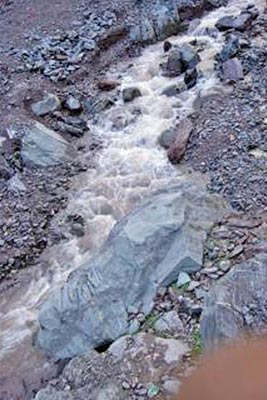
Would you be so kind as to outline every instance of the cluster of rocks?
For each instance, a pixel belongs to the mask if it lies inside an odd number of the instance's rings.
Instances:
[[[189,349],[186,344],[176,340],[156,337],[150,334],[141,333],[134,336],[125,336],[119,339],[111,345],[107,352],[101,354],[94,351],[89,351],[82,357],[74,358],[68,365],[60,378],[51,382],[48,387],[40,391],[36,396],[36,400],[65,400],[84,399],[93,400],[97,399],[122,400],[140,400],[158,398],[170,399],[177,390],[180,383],[177,374],[177,370],[185,361]]]
[[[198,73],[197,72],[196,67],[200,60],[200,58],[196,50],[192,46],[188,45],[184,45],[180,48],[174,48],[171,51],[169,47],[170,52],[167,59],[167,62],[162,65],[164,75],[168,77],[177,77],[184,74],[184,79],[185,87],[188,89],[192,88],[197,82],[197,77]],[[164,47],[166,50],[166,41]]]
[[[254,5],[249,6],[237,16],[227,16],[220,19],[216,24],[217,29],[226,33],[226,44],[223,48],[221,52],[217,56],[217,60],[220,67],[222,71],[222,76],[224,80],[230,83],[234,83],[244,78],[244,74],[243,67],[238,55],[242,47],[246,46],[246,43],[238,38],[237,32],[246,32],[251,26],[253,22],[258,16],[258,10]]]
[[[98,42],[116,22],[116,15],[111,12],[107,11],[100,16],[90,12],[84,14],[84,18],[80,25],[69,31],[61,33],[53,37],[41,39],[37,38],[38,44],[31,50],[24,50],[21,55],[26,67],[30,71],[36,71],[40,72],[53,81],[63,80],[76,70],[80,68],[80,63],[88,52],[93,53],[97,52]]]

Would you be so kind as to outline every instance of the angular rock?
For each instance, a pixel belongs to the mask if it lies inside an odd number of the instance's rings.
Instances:
[[[167,154],[169,159],[172,163],[178,163],[184,155],[188,141],[192,132],[193,128],[192,122],[187,118],[184,118],[179,124],[177,128],[177,132],[175,141],[170,147]]]
[[[187,87],[187,89],[190,89],[196,85],[198,76],[198,73],[196,68],[188,70],[187,70],[184,77],[184,82]]]
[[[51,94],[47,94],[43,99],[31,105],[32,112],[37,116],[44,116],[59,109],[61,105],[61,103],[59,99],[56,95]]]
[[[169,77],[175,77],[180,75],[185,71],[181,56],[180,52],[175,50],[173,51],[171,51],[168,57],[166,67],[166,75]]]
[[[215,347],[223,341],[235,338],[247,332],[261,332],[266,330],[267,318],[267,302],[266,298],[267,282],[267,257],[266,253],[262,253],[244,262],[233,267],[210,291],[205,300],[201,323],[201,331],[205,348]]]
[[[165,398],[169,388],[165,386],[165,382],[177,381],[177,369],[181,363],[184,355],[189,351],[188,346],[177,340],[159,338],[147,333],[141,333],[134,336],[127,336],[120,339],[111,346],[106,353],[101,354],[91,351],[81,358],[77,357],[70,362],[64,370],[61,378],[59,384],[54,385],[53,382],[37,394],[36,400],[74,400],[78,399],[95,400],[125,400],[131,397],[139,387],[144,394],[148,391],[152,392],[152,388],[158,388]],[[135,386],[138,382],[138,388]]]
[[[171,51],[168,57],[166,67],[166,75],[169,77],[174,77],[180,75],[189,69],[194,69],[199,62],[200,58],[197,52],[189,45],[185,45],[178,49]]]
[[[221,31],[226,31],[231,29],[235,29],[235,22],[236,18],[233,16],[227,16],[220,18],[216,23],[216,28]]]
[[[25,164],[26,163],[32,163],[39,167],[43,167],[60,164],[64,162],[71,161],[75,155],[75,149],[60,135],[54,131],[37,122],[32,122],[32,123],[10,126],[9,129],[10,134],[16,137],[18,133],[22,136],[21,143],[21,156]]]
[[[179,317],[176,311],[170,311],[166,313],[155,322],[154,328],[158,333],[163,334],[168,334],[174,336],[182,333],[183,331],[183,323]]]
[[[232,58],[234,59],[230,59],[223,63],[223,76],[224,80],[230,83],[234,83],[244,78],[243,68],[241,62],[236,58]]]
[[[200,58],[197,52],[189,45],[185,45],[181,47],[180,52],[182,61],[184,68],[184,70],[193,69],[194,69],[199,62],[200,60]]]
[[[222,201],[216,196],[208,195],[203,187],[184,181],[178,186],[153,196],[126,217],[113,228],[108,239],[97,255],[71,274],[63,288],[52,295],[44,304],[39,315],[40,327],[38,342],[43,349],[58,359],[82,354],[89,349],[108,344],[129,331],[128,310],[133,308],[146,315],[151,311],[155,295],[159,287],[167,286],[176,280],[182,271],[193,272],[198,270],[202,267],[203,248],[207,233],[217,218],[222,216],[223,208]]]
[[[132,87],[128,87],[130,88],[124,88],[122,92],[123,101],[126,102],[130,102],[132,101],[136,98],[142,96],[141,92],[138,88]]]
[[[131,28],[130,33],[130,38],[135,42],[146,44],[153,43],[159,40],[164,40],[170,36],[175,35],[179,32],[181,26],[179,14],[177,5],[171,1],[167,2],[160,1],[155,8],[151,10],[149,17],[146,9],[142,14],[139,23]]]
[[[238,38],[233,36],[223,48],[219,55],[219,61],[224,62],[231,58],[235,57],[238,52],[240,47]]]
[[[80,112],[82,110],[82,106],[79,100],[72,96],[69,96],[66,101],[65,104],[66,109],[72,112]]]

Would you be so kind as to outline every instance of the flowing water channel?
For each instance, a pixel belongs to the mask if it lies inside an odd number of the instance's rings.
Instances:
[[[45,251],[38,265],[22,272],[17,285],[3,292],[0,299],[0,383],[3,389],[8,381],[9,387],[19,385],[21,394],[34,374],[38,375],[39,369],[41,376],[51,365],[33,345],[33,338],[38,328],[37,317],[40,306],[50,293],[65,281],[69,273],[94,254],[104,242],[115,222],[140,203],[143,198],[160,189],[176,184],[178,179],[189,179],[189,172],[183,168],[170,165],[165,152],[158,144],[159,134],[164,130],[176,125],[178,120],[192,112],[195,100],[200,97],[224,90],[214,71],[214,57],[222,48],[224,41],[223,35],[213,38],[207,34],[206,28],[212,28],[221,16],[238,14],[251,0],[233,0],[227,7],[223,7],[206,15],[197,23],[193,23],[189,33],[170,38],[171,44],[180,45],[197,39],[201,61],[197,69],[203,73],[195,87],[174,97],[168,97],[161,94],[165,87],[179,83],[179,78],[170,79],[163,76],[160,66],[165,57],[162,42],[146,48],[141,56],[133,60],[132,65],[121,63],[109,71],[108,78],[115,79],[121,82],[121,88],[132,86],[138,87],[143,95],[127,105],[120,100],[109,110],[102,113],[91,125],[91,132],[103,142],[103,147],[98,154],[95,168],[89,170],[77,178],[71,190],[67,209],[57,219],[57,223],[64,220],[68,214],[81,214],[85,221],[85,236],[81,238],[73,238]],[[261,8],[264,4],[262,0],[257,0],[256,5]]]

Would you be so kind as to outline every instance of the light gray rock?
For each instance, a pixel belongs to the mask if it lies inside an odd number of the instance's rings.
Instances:
[[[168,334],[174,336],[183,332],[183,324],[176,311],[173,310],[166,313],[157,320],[154,326],[155,329],[158,333],[163,334]]]
[[[181,272],[178,277],[177,284],[178,287],[183,287],[185,285],[189,284],[191,281],[191,279],[189,275],[185,272]]]
[[[44,116],[49,113],[55,111],[59,109],[61,105],[61,103],[59,99],[56,95],[51,94],[47,94],[42,100],[32,104],[31,107],[33,113],[37,116]]]
[[[67,109],[72,112],[77,112],[81,111],[82,107],[80,101],[73,96],[69,96],[66,101],[65,104],[66,109]]]
[[[136,382],[142,387],[144,392],[148,391],[152,392],[152,388],[158,388],[164,396],[170,392],[170,384],[165,385],[165,381],[174,382],[178,385],[177,376],[177,369],[181,363],[183,357],[189,350],[185,344],[177,340],[160,338],[146,333],[141,333],[137,335],[122,337],[111,346],[106,353],[99,354],[95,352],[87,352],[86,356],[74,358],[67,366],[60,379],[60,384],[56,385],[51,384],[37,394],[36,400],[78,400],[82,399],[91,400],[125,400],[130,398],[133,393],[131,386],[127,381],[132,382]]]
[[[234,83],[244,78],[243,68],[241,62],[236,58],[232,58],[234,59],[230,59],[223,63],[223,69],[224,79],[225,81],[230,83]]]
[[[233,267],[219,282],[215,284],[205,299],[201,323],[201,329],[204,345],[207,348],[216,346],[222,341],[235,338],[248,331],[254,330],[259,331],[266,330],[267,318],[267,300],[266,296],[267,286],[267,255],[263,253],[251,259]]]
[[[11,126],[8,129],[9,133],[12,137],[16,137],[18,133],[22,136],[22,145],[21,154],[22,158],[25,163],[32,163],[40,167],[44,167],[58,164],[72,160],[75,155],[75,150],[68,142],[64,140],[62,136],[54,131],[37,122],[28,122],[30,123]]]
[[[181,271],[194,272],[202,267],[203,247],[208,231],[224,210],[222,200],[215,196],[209,195],[202,186],[187,182],[182,182],[178,186],[154,195],[126,217],[113,228],[108,239],[97,255],[71,274],[63,288],[52,295],[44,304],[39,315],[40,329],[38,340],[41,347],[56,358],[72,357],[83,353],[89,348],[96,348],[107,343],[110,343],[129,331],[128,310],[135,308],[146,315],[151,311],[156,292],[159,287],[169,285],[177,279]]]

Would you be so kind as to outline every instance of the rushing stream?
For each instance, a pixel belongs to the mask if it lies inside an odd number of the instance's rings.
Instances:
[[[178,119],[190,114],[193,110],[194,101],[199,97],[224,90],[214,71],[214,57],[221,49],[225,38],[221,33],[216,39],[205,34],[205,28],[212,28],[217,20],[224,15],[238,14],[250,1],[246,0],[235,0],[226,8],[221,8],[204,16],[198,24],[193,23],[189,34],[170,38],[170,43],[178,45],[197,39],[199,44],[201,61],[197,69],[203,73],[195,87],[174,97],[162,96],[163,89],[179,81],[179,77],[171,79],[163,76],[160,65],[164,60],[164,56],[162,43],[151,46],[144,50],[141,56],[133,60],[134,65],[130,66],[123,63],[110,70],[108,77],[121,82],[121,88],[132,86],[138,87],[143,95],[133,102],[125,105],[121,99],[109,110],[103,112],[91,127],[91,132],[103,142],[103,146],[98,155],[95,169],[90,169],[75,181],[69,197],[69,204],[57,221],[64,220],[68,214],[81,214],[85,221],[85,235],[81,238],[73,238],[45,251],[39,265],[21,273],[18,285],[6,290],[0,299],[0,381],[5,385],[1,378],[13,377],[14,386],[23,379],[25,386],[33,373],[37,373],[39,369],[49,368],[49,364],[44,358],[32,345],[33,337],[38,325],[37,320],[38,309],[49,293],[64,282],[69,273],[92,255],[103,243],[115,222],[140,203],[141,199],[161,188],[176,184],[178,179],[187,179],[189,172],[182,167],[178,168],[170,164],[163,149],[157,143],[159,135],[162,131],[175,125]],[[257,6],[263,6],[259,0]]]

